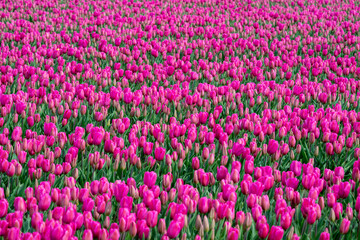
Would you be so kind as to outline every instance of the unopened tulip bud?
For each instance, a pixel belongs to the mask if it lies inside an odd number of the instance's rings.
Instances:
[[[291,150],[290,155],[291,160],[294,160],[295,159],[295,155],[293,150]]]
[[[80,112],[81,112],[82,115],[85,115],[87,110],[87,106],[86,105],[82,105],[81,108]]]
[[[132,222],[130,223],[129,232],[132,237],[135,237],[136,236],[137,230],[136,223],[134,222]]]
[[[334,222],[336,219],[335,212],[333,208],[331,208],[329,218],[330,221]]]
[[[20,176],[22,171],[22,165],[18,163],[17,163],[15,167],[15,174],[16,176]]]
[[[109,229],[110,225],[110,221],[111,223],[110,218],[111,217],[107,216],[106,217],[103,224],[104,228]]]
[[[228,156],[224,155],[223,157],[222,155],[221,161],[221,165],[225,166],[228,162]]]
[[[261,206],[265,212],[266,211],[269,210],[270,206],[269,198],[268,195],[263,195],[261,198]]]
[[[75,179],[78,179],[79,175],[78,169],[76,167],[74,170],[73,168],[72,175]]]
[[[314,153],[314,155],[316,158],[319,154],[319,146],[316,146]]]
[[[353,210],[350,204],[348,204],[346,210],[346,214],[347,218],[351,221],[353,218]]]
[[[188,226],[188,218],[186,214],[184,217],[184,227],[187,228]]]
[[[214,175],[211,173],[209,175],[209,182],[210,186],[213,186],[216,182]]]
[[[210,219],[214,219],[215,215],[215,209],[216,208],[212,207],[209,214]]]
[[[126,168],[126,162],[124,158],[122,158],[121,161],[121,165],[120,166],[121,170],[125,170]]]
[[[294,231],[294,227],[291,227],[290,231],[289,231],[287,236],[287,240],[292,240],[293,239]]]
[[[325,206],[324,197],[319,197],[319,205],[321,209],[324,209]]]
[[[202,225],[202,223],[200,215],[197,215],[195,224],[195,228],[199,231],[199,230]]]
[[[106,216],[110,216],[112,209],[112,204],[110,200],[106,203],[105,212],[105,214]]]
[[[204,231],[207,232],[210,230],[209,221],[206,215],[205,214],[203,221]]]
[[[181,170],[183,165],[183,160],[181,157],[178,161],[178,169]]]
[[[193,180],[195,184],[198,184],[199,182],[197,170],[196,172],[195,170]]]
[[[204,236],[204,228],[202,224],[201,225],[199,231],[198,229],[200,237],[203,238]]]
[[[10,189],[8,186],[5,191],[5,196],[7,199],[10,195]]]
[[[214,163],[215,159],[215,157],[214,153],[211,153],[209,158],[208,163],[210,166]]]
[[[137,169],[141,169],[141,161],[139,158],[136,163],[136,165]]]
[[[247,229],[251,227],[252,223],[252,217],[250,212],[246,213],[246,215],[244,223],[244,228]]]
[[[174,188],[173,187],[170,191],[168,197],[169,195],[169,201],[172,202],[174,201],[176,194],[176,189]]]

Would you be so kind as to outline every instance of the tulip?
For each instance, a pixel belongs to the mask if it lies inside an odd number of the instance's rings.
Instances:
[[[14,207],[15,211],[20,211],[24,213],[26,212],[26,205],[25,200],[21,197],[16,197],[14,201]]]
[[[353,210],[350,205],[349,203],[346,209],[346,214],[347,218],[351,221],[353,218]]]
[[[271,155],[275,154],[279,147],[279,146],[278,142],[272,139],[270,139],[269,142],[267,149],[267,153],[270,155]]]
[[[239,143],[236,142],[233,146],[232,150],[232,154],[234,154],[236,156],[240,156],[242,154],[244,146]]]
[[[162,161],[164,159],[166,152],[167,151],[163,148],[159,147],[155,149],[155,159],[158,161]]]
[[[346,218],[344,218],[341,223],[340,228],[340,232],[341,234],[345,234],[349,231],[350,225],[351,222]]]
[[[266,239],[267,235],[268,237],[269,231],[269,224],[265,223],[263,224],[262,224],[259,226],[258,235],[261,239]],[[274,237],[276,237],[275,234],[276,233],[273,233]],[[276,238],[271,238],[274,239],[278,239]],[[277,238],[280,239],[281,239],[281,238]],[[281,236],[282,238],[282,234]],[[279,236],[280,237],[280,234]]]
[[[21,139],[22,135],[22,128],[18,126],[16,126],[13,131],[12,133],[12,137],[13,141],[19,141]]]
[[[91,230],[89,229],[85,229],[83,233],[83,235],[82,239],[85,240],[92,240],[93,238],[93,234]]]
[[[318,239],[323,240],[330,240],[330,235],[326,230],[324,233],[323,231],[320,235],[320,238]]]
[[[2,218],[7,215],[8,209],[8,203],[6,199],[2,199],[1,201],[0,199],[0,218]]]
[[[174,220],[170,222],[167,232],[167,234],[170,239],[174,239],[175,238],[179,235],[181,230],[182,230],[181,228],[181,224],[178,222]]]
[[[230,228],[228,232],[227,239],[230,240],[237,240],[239,237],[239,230],[236,228]]]
[[[12,227],[14,228],[9,228],[7,231],[7,239],[10,240],[16,240],[20,238],[20,229],[18,228]]]
[[[283,235],[284,235],[284,231],[281,227],[277,226],[272,226],[270,230],[270,232],[268,238],[270,240],[275,240],[282,239]]]
[[[157,177],[157,174],[154,172],[145,172],[144,177],[144,184],[145,184],[150,188],[151,188],[155,185]]]
[[[281,217],[281,227],[285,230],[286,230],[291,226],[292,218],[292,217],[289,212],[282,214]]]
[[[199,199],[198,206],[199,212],[204,214],[208,213],[210,209],[209,208],[209,202],[207,198],[205,197],[203,197]]]
[[[40,196],[39,206],[39,210],[44,211],[45,211],[49,208],[51,203],[51,199],[50,195],[45,193]]]
[[[156,226],[157,224],[158,213],[155,211],[149,211],[147,214],[146,218],[146,222],[148,226],[152,228]]]

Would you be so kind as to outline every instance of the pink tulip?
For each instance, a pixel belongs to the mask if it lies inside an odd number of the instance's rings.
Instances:
[[[7,215],[8,209],[8,203],[6,199],[2,199],[1,201],[0,199],[0,218],[2,218]]]
[[[275,154],[278,149],[279,146],[277,141],[276,141],[272,139],[270,139],[269,142],[267,149],[267,153],[271,155]]]
[[[280,227],[276,226],[272,226],[270,230],[269,236],[268,238],[269,240],[273,240],[282,239],[284,232],[284,230]]]
[[[262,239],[264,239],[268,236],[269,232],[269,224],[267,223],[264,223],[260,224],[258,232],[258,236]]]
[[[349,230],[351,222],[346,218],[344,218],[341,223],[340,228],[340,233],[342,234],[346,234]]]
[[[166,151],[164,148],[159,147],[155,149],[155,159],[158,161],[162,161],[164,159]]]
[[[167,232],[167,234],[170,239],[174,239],[175,238],[179,235],[181,230],[182,230],[181,225],[180,223],[174,220],[170,222]]]
[[[237,240],[239,237],[239,230],[235,228],[230,228],[228,232],[227,239],[230,240]]]
[[[82,240],[91,240],[93,239],[93,235],[91,230],[89,229],[85,229],[83,235]]]
[[[145,172],[144,177],[144,184],[148,186],[150,188],[151,188],[155,185],[157,178],[157,174],[154,172]]]
[[[318,239],[323,240],[330,240],[330,234],[327,232],[323,232],[320,234],[320,238]]]
[[[17,126],[16,126],[13,131],[12,133],[12,137],[13,141],[19,141],[22,137],[22,131],[21,127]]]
[[[7,231],[7,239],[10,240],[16,240],[20,238],[20,229],[18,228],[12,227],[14,228],[9,228]]]

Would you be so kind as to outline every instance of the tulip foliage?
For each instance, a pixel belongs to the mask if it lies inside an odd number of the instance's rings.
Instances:
[[[7,0],[0,4],[0,239],[70,239],[112,239],[197,239],[270,239],[349,239],[360,234],[360,34],[360,6],[358,1],[321,0],[273,1],[198,0],[160,1],[109,0],[29,1]]]

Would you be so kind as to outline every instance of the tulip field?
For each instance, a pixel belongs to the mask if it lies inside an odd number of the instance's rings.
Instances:
[[[360,0],[142,0],[5,0],[0,5],[0,240],[72,240],[187,239],[204,240],[359,239],[360,228]]]

